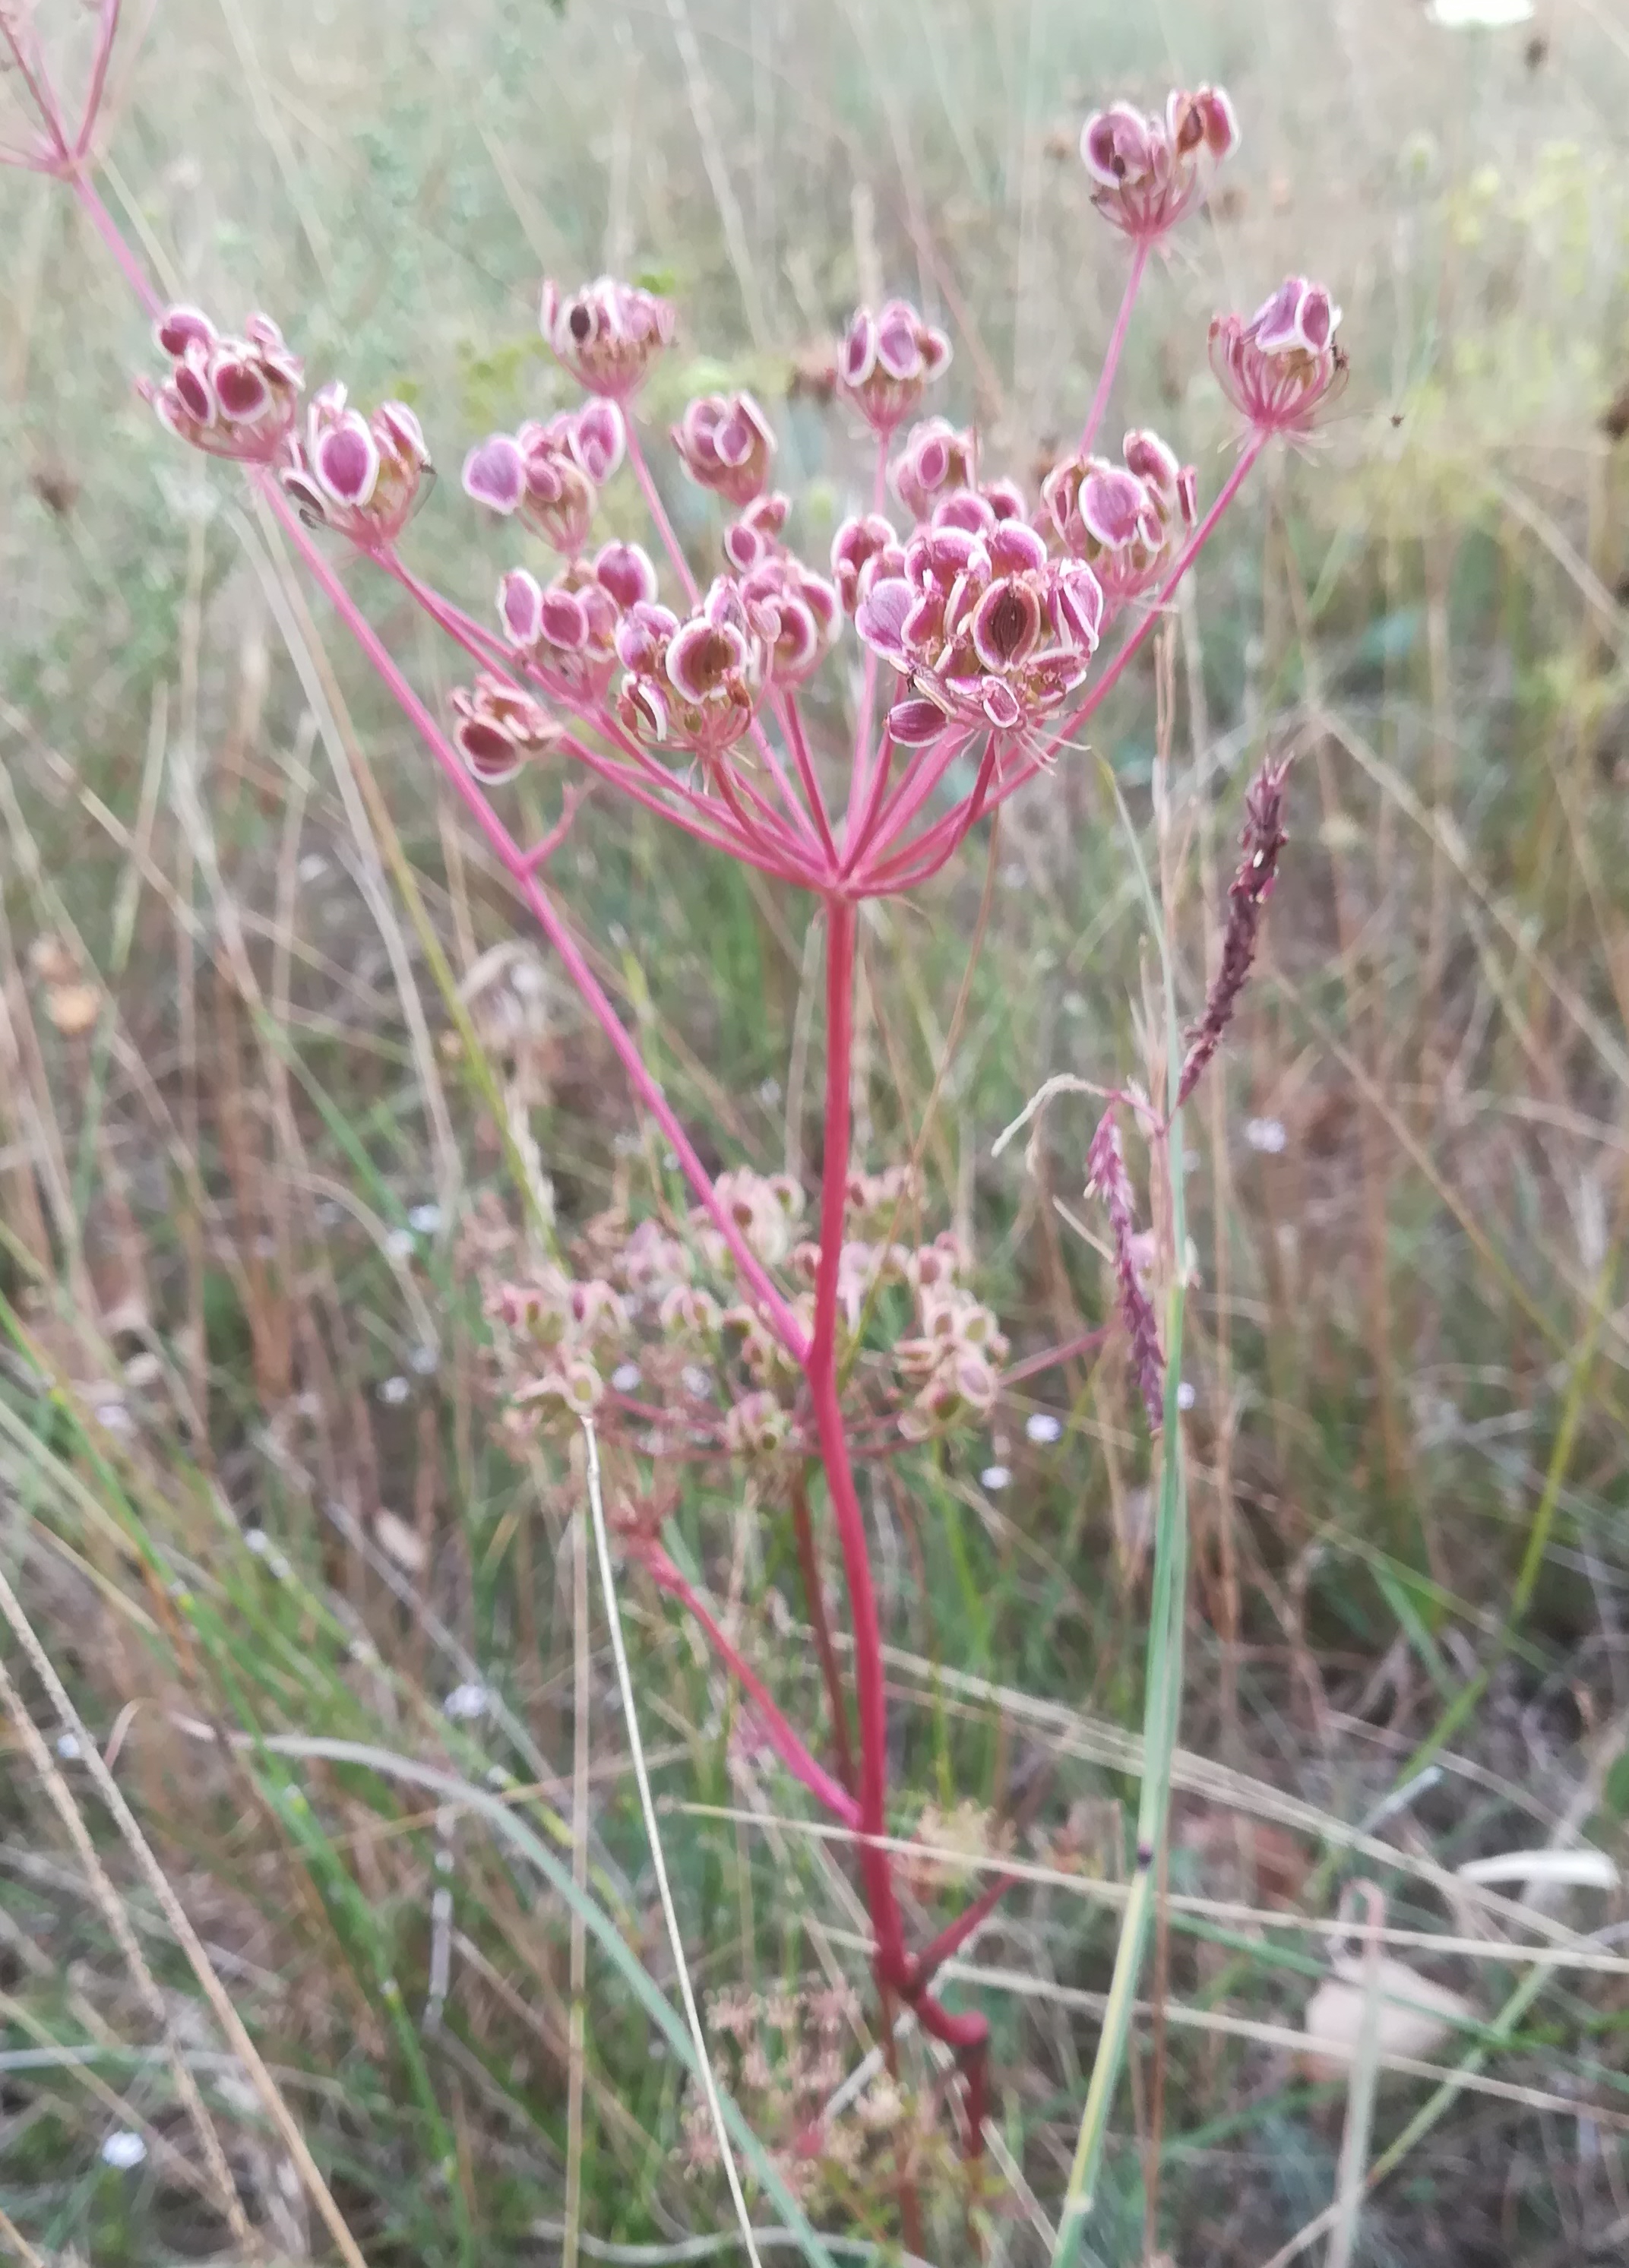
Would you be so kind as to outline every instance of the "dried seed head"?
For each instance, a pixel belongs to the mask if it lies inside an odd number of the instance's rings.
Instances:
[[[1229,892],[1229,914],[1220,961],[1203,1012],[1190,1028],[1176,1097],[1177,1107],[1186,1101],[1220,1042],[1250,972],[1258,943],[1263,910],[1276,881],[1279,857],[1288,838],[1285,828],[1288,761],[1267,759],[1247,791],[1245,820],[1240,836],[1243,855]]]

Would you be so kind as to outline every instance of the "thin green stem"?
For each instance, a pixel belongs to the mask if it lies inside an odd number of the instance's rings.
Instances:
[[[1172,1769],[1180,1718],[1188,1558],[1188,1514],[1180,1397],[1185,1296],[1183,1277],[1187,1241],[1182,1116],[1175,1108],[1164,1135],[1171,1221],[1171,1278],[1167,1305],[1166,1375],[1160,1496],[1155,1533],[1146,1687],[1143,1772],[1137,1822],[1136,1871],[1123,1918],[1111,1982],[1050,2266],[1070,2268],[1093,2205],[1109,2115],[1124,2058],[1156,1902],[1157,1860],[1168,1822]],[[1162,961],[1168,1092],[1176,1094],[1183,1055],[1167,923],[1153,888],[1137,836],[1112,774],[1105,766]]]

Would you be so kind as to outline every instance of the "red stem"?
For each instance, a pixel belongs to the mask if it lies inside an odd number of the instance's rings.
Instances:
[[[1021,1876],[1011,1874],[1000,1875],[972,1901],[961,1915],[931,1940],[916,1957],[915,1970],[919,1984],[926,1986],[938,1969],[955,1955],[993,1911],[1008,1891],[1020,1882]]]
[[[96,46],[79,130],[72,153],[76,158],[84,159],[88,154],[103,97],[120,12],[120,0],[102,0]]]
[[[827,1058],[819,1262],[813,1336],[805,1363],[815,1426],[842,1557],[853,1624],[860,1750],[860,1826],[863,1836],[880,1837],[886,1832],[887,1778],[886,1690],[880,1624],[863,1516],[853,1477],[837,1381],[837,1290],[850,1153],[850,1096],[856,916],[853,902],[833,895],[826,899]],[[903,1990],[910,1977],[888,1854],[873,1844],[860,1845],[860,1863],[876,1945],[875,1963],[881,1981]]]
[[[631,414],[624,409],[627,458],[668,556],[693,608],[699,602],[699,588],[662,503],[660,493],[638,440]]]
[[[512,840],[427,708],[404,676],[321,550],[313,545],[270,473],[258,468],[253,475],[303,559],[387,688],[424,740],[525,899],[586,1005],[606,1034],[639,1099],[661,1127],[682,1167],[735,1260],[741,1280],[793,1359],[803,1361],[808,1344],[798,1321],[718,1197],[711,1177],[564,923],[527,869],[526,854]]]
[[[112,257],[149,315],[156,319],[163,311],[164,302],[145,275],[104,203],[80,166],[76,166],[69,177],[74,193]]]
[[[874,649],[866,647],[854,737],[854,756],[844,823],[843,849],[845,860],[850,857],[857,843],[856,824],[868,786],[872,758],[871,741],[872,719],[878,662]],[[874,472],[872,514],[881,516],[886,497],[888,437],[879,435]],[[877,762],[882,761],[879,749]]]
[[[788,693],[782,705],[782,723],[804,792],[805,797],[817,828],[822,849],[834,870],[837,861],[836,844],[830,830],[829,819],[808,747],[795,695]]]
[[[793,1476],[791,1491],[793,1530],[809,1617],[825,1684],[840,1777],[845,1788],[853,1793],[856,1778],[847,1705],[828,1619],[804,1476],[800,1469]]]
[[[641,1555],[658,1587],[679,1601],[698,1621],[721,1660],[749,1696],[768,1742],[785,1765],[843,1823],[851,1829],[859,1824],[859,1810],[851,1795],[811,1756],[760,1680],[721,1629],[714,1616],[665,1552],[656,1547]]]
[[[1115,323],[1105,354],[1094,398],[1080,439],[1079,454],[1088,453],[1104,415],[1126,338],[1131,313],[1146,267],[1152,246],[1151,239],[1140,238],[1136,241],[1131,267]]]

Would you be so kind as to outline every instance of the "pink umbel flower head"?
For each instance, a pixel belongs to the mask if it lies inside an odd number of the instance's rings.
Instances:
[[[404,403],[385,402],[369,417],[349,406],[344,384],[333,380],[312,399],[303,438],[290,438],[279,476],[285,491],[309,522],[332,526],[362,547],[374,550],[393,542],[412,512],[431,460],[416,416]]]
[[[878,513],[848,519],[839,526],[831,547],[832,576],[844,611],[851,615],[878,579],[903,576],[904,551],[890,522]]]
[[[1347,357],[1334,338],[1342,313],[1325,288],[1300,276],[1288,277],[1248,322],[1235,313],[1213,319],[1210,332],[1210,361],[1222,391],[1256,431],[1303,437],[1310,433],[1319,416],[1342,391],[1347,377]]]
[[[671,435],[689,477],[740,509],[754,503],[766,485],[776,440],[763,413],[749,393],[739,392],[728,396],[711,395],[691,401]]]
[[[897,497],[916,521],[927,519],[937,500],[955,490],[972,488],[976,478],[977,443],[971,431],[956,429],[942,417],[933,417],[913,427],[902,451],[888,466],[888,482]]]
[[[1093,202],[1111,224],[1133,239],[1150,243],[1167,233],[1191,208],[1205,184],[1204,166],[1220,161],[1237,147],[1239,130],[1230,100],[1220,88],[1206,85],[1193,92],[1172,92],[1163,116],[1146,114],[1123,100],[1089,116],[1080,138],[1082,160],[1094,184]]]
[[[837,378],[841,388],[878,436],[886,439],[918,407],[927,385],[942,375],[951,361],[951,343],[944,332],[928,324],[906,301],[896,299],[888,301],[876,314],[863,307],[853,314],[837,357]]]
[[[546,422],[528,421],[513,435],[496,434],[469,451],[461,476],[466,493],[490,509],[505,515],[517,514],[553,549],[569,556],[581,550],[591,527],[598,490],[622,463],[626,430],[616,402],[597,398],[578,410],[560,412]]]
[[[541,305],[541,329],[557,357],[590,393],[623,401],[639,388],[655,356],[673,342],[675,317],[669,303],[642,288],[603,276],[566,298],[553,281],[544,282]]]
[[[591,563],[576,557],[546,586],[523,569],[505,575],[498,590],[498,616],[511,644],[537,669],[549,674],[576,698],[596,702],[602,698],[615,667],[618,624],[625,615],[656,598],[655,567],[638,545],[614,541],[604,546]]]
[[[664,607],[646,603],[632,608],[617,631],[616,650],[627,671],[617,697],[617,713],[631,734],[651,747],[717,761],[749,729],[770,661],[735,582],[720,577],[682,624]]]
[[[1091,570],[1081,562],[1050,559],[1043,539],[1024,521],[992,521],[982,534],[955,525],[921,529],[906,548],[903,576],[877,581],[859,604],[856,619],[860,638],[910,681],[912,690],[889,717],[895,740],[908,746],[935,736],[947,719],[1011,732],[1047,715],[1084,679],[1101,630],[1104,595]]]
[[[262,313],[247,317],[242,336],[222,336],[202,310],[180,304],[166,310],[155,327],[157,343],[173,363],[169,377],[160,387],[142,379],[138,387],[166,426],[181,438],[210,454],[251,463],[269,464],[281,458],[298,416],[304,366],[289,350],[276,325]]]
[[[1139,429],[1125,436],[1124,463],[1117,467],[1097,456],[1078,454],[1054,467],[1043,485],[1043,504],[1059,540],[1072,556],[1089,563],[1109,603],[1117,604],[1141,594],[1157,582],[1196,519],[1197,483],[1193,468],[1181,466],[1173,451],[1153,431]]]
[[[561,727],[532,696],[490,673],[482,672],[474,688],[456,688],[451,700],[456,718],[453,737],[472,775],[485,786],[496,785],[514,777],[527,761],[553,751],[563,736]]]

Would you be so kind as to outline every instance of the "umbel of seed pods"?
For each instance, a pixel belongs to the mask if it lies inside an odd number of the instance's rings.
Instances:
[[[1220,315],[1210,328],[1210,366],[1241,423],[1238,455],[1213,499],[1157,432],[1134,424],[1112,453],[1097,439],[1149,254],[1200,199],[1238,136],[1227,96],[1213,87],[1173,94],[1161,114],[1118,102],[1087,121],[1080,144],[1095,209],[1131,246],[1126,291],[1082,433],[1033,497],[983,463],[977,431],[925,407],[952,361],[947,335],[901,299],[855,313],[835,356],[836,388],[874,442],[877,472],[869,504],[844,521],[818,566],[792,546],[792,499],[774,486],[776,433],[761,404],[739,389],[692,400],[670,435],[682,472],[719,504],[717,571],[699,583],[667,519],[634,414],[644,380],[675,337],[674,310],[651,291],[610,278],[542,296],[542,333],[585,398],[477,443],[462,466],[465,493],[529,548],[503,571],[488,626],[416,578],[397,549],[431,468],[417,417],[399,401],[361,410],[335,381],[305,401],[302,365],[263,314],[226,336],[197,308],[172,307],[157,326],[169,374],[144,390],[167,427],[197,448],[261,469],[310,525],[330,531],[393,577],[470,656],[475,676],[452,696],[451,740],[426,733],[513,857],[523,887],[559,832],[526,853],[494,816],[486,792],[537,763],[590,775],[712,848],[821,896],[828,913],[828,1006],[846,1020],[856,902],[910,889],[943,868],[980,818],[1049,769],[1128,667],[1264,446],[1277,436],[1303,447],[1346,379],[1336,306],[1321,284],[1292,276],[1249,316]],[[702,1202],[689,1220],[601,1222],[583,1241],[577,1264],[490,1279],[513,1425],[573,1424],[592,1412],[637,1469],[683,1456],[770,1460],[792,1476],[817,1455],[827,1471],[854,1614],[861,1757],[859,1790],[839,1786],[810,1753],[664,1550],[652,1489],[624,1491],[617,1520],[625,1544],[697,1617],[748,1695],[774,1752],[838,1817],[882,1833],[887,1742],[880,1638],[850,1460],[984,1421],[999,1396],[1006,1345],[951,1241],[901,1239],[902,1181],[879,1189],[840,1164],[817,1239],[800,1238],[800,1189],[739,1171],[711,1184],[692,1152],[685,1161]],[[888,1859],[868,1843],[861,1855],[881,1982],[959,2056],[976,2148],[984,2112],[985,2022],[937,2002],[930,1981],[1004,1883],[915,1957],[907,1953]],[[1190,1041],[1173,1111],[1216,1049],[1249,971],[1283,836],[1284,775],[1270,764],[1253,786],[1220,967]],[[1087,1172],[1111,1226],[1118,1307],[1151,1424],[1160,1423],[1164,1368],[1132,1188],[1113,1113],[1093,1138]],[[810,734],[799,696],[852,629],[859,652],[853,740],[841,753]],[[662,554],[595,529],[602,492],[627,469],[644,493]],[[662,1101],[603,1002],[611,1036],[649,1108]],[[846,1095],[847,1024],[833,1028],[833,1092]],[[1168,1130],[1146,1101],[1128,1097],[1157,1135]]]

